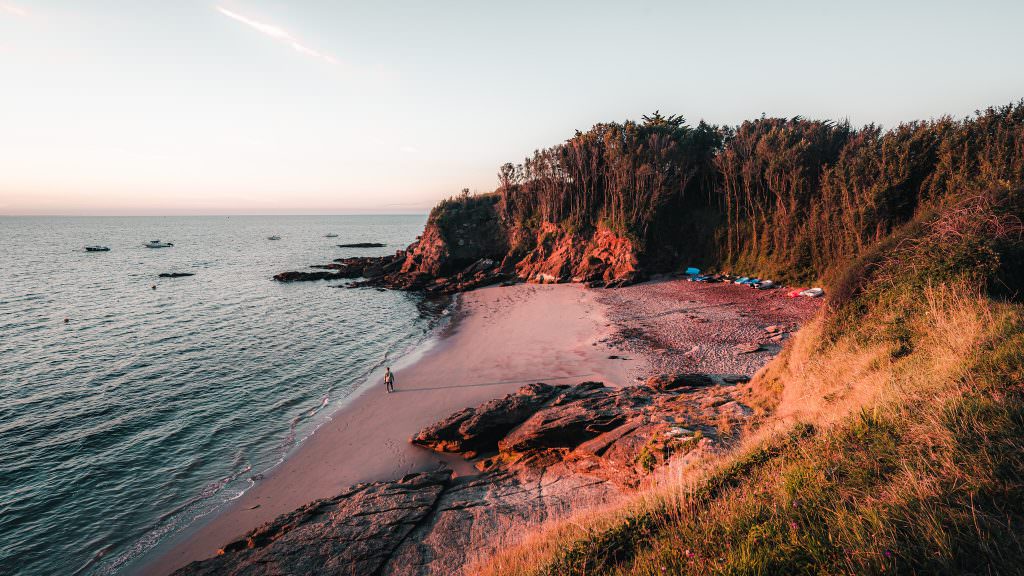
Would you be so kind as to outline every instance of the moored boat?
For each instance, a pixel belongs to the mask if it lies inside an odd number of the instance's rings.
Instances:
[[[151,240],[144,245],[148,248],[159,248],[172,247],[174,243],[166,242],[162,242],[159,240]]]

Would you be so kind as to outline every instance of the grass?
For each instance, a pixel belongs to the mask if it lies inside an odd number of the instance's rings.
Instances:
[[[546,527],[470,570],[483,575],[842,574],[1024,574],[1024,305],[990,297],[984,276],[1004,268],[996,242],[974,232],[962,243],[940,216],[937,226],[917,226],[910,242],[864,263],[841,301],[799,332],[783,353],[753,380],[760,420],[746,430],[736,450],[671,477],[627,502]]]

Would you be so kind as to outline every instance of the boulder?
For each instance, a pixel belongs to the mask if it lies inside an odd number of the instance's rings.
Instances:
[[[626,390],[611,390],[600,383],[588,382],[567,389],[548,405],[536,413],[498,443],[501,452],[518,453],[555,448],[573,448],[586,441],[623,424],[630,407],[636,403],[625,400],[629,395],[622,393]]]
[[[734,350],[736,354],[746,354],[759,352],[762,348],[761,344],[754,342],[747,343],[741,343],[734,346]]]
[[[343,274],[335,272],[324,271],[320,272],[306,272],[292,271],[278,274],[273,277],[274,281],[283,282],[311,281],[322,280],[342,279],[348,277]]]
[[[663,374],[651,377],[647,380],[646,385],[657,390],[668,391],[687,388],[693,388],[709,386],[713,386],[715,382],[712,378],[706,375],[697,373],[681,373],[672,375]]]
[[[476,408],[466,408],[421,431],[409,441],[416,444],[441,452],[481,454],[496,451],[500,440],[514,428],[524,422],[567,387],[536,383],[521,387],[518,391],[503,398],[489,401]]]
[[[730,418],[737,419],[745,418],[753,414],[753,410],[750,408],[734,400],[722,404],[717,407],[719,413],[724,415]]]

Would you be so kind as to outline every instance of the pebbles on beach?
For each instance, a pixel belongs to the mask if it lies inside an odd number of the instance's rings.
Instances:
[[[817,299],[785,299],[781,291],[759,291],[728,284],[700,284],[676,279],[635,285],[602,292],[599,298],[607,307],[614,326],[612,335],[601,342],[610,348],[647,356],[652,364],[652,372],[695,372],[751,376],[772,358],[788,333],[810,318],[821,304]]]

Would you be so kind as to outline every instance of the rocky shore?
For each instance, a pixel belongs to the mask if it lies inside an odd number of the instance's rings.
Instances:
[[[613,389],[595,381],[571,385],[530,384],[507,396],[460,411],[420,431],[409,441],[430,450],[459,454],[472,461],[480,473],[455,477],[448,468],[412,474],[396,480],[355,485],[332,498],[318,500],[272,521],[225,545],[216,557],[190,564],[174,573],[180,576],[195,575],[348,574],[426,575],[431,574],[460,574],[468,563],[506,543],[498,535],[619,498],[641,485],[653,471],[670,460],[692,460],[733,440],[718,430],[740,426],[753,412],[743,403],[746,377],[723,379],[697,373],[655,376],[642,385]]]
[[[372,394],[337,419],[339,430],[320,433],[275,476],[261,483],[202,540],[213,546],[180,552],[177,574],[464,574],[464,567],[513,542],[521,529],[618,500],[653,481],[666,466],[688,466],[710,452],[728,448],[759,413],[747,381],[775,355],[786,336],[813,313],[818,302],[727,285],[705,285],[679,280],[662,280],[611,291],[593,291],[577,286],[541,286],[533,284],[486,288],[462,296],[464,317],[447,347],[399,374],[397,396]],[[389,422],[420,421],[417,426],[376,446],[385,413]],[[407,461],[398,474],[352,475],[373,458],[382,471]],[[326,460],[339,478],[365,478],[335,485],[315,480]],[[488,387],[518,382],[509,394],[487,394]],[[211,555],[218,545],[221,553],[181,567],[184,562]],[[523,377],[527,375],[559,375],[552,379]]]
[[[649,274],[641,265],[642,256],[632,241],[607,229],[596,229],[585,234],[569,233],[553,224],[545,223],[535,230],[509,224],[498,214],[495,195],[484,195],[443,204],[431,214],[423,234],[407,248],[388,256],[341,258],[329,264],[313,266],[322,270],[317,272],[294,271],[277,274],[273,279],[284,282],[327,280],[360,280],[346,285],[350,287],[377,287],[445,294],[461,292],[496,284],[524,281],[540,283],[582,283],[592,287],[615,287],[629,285],[647,278]]]
[[[406,438],[418,451],[457,456],[463,461],[416,467],[403,476],[371,478],[272,519],[223,545],[216,556],[178,568],[177,575],[366,574],[412,575],[463,574],[466,566],[512,542],[520,529],[620,499],[648,483],[667,464],[686,466],[707,453],[729,447],[756,412],[747,381],[780,350],[788,334],[815,311],[816,301],[784,299],[780,291],[759,292],[733,285],[700,285],[672,279],[637,284],[650,276],[631,241],[602,229],[582,236],[551,228],[535,233],[507,228],[485,198],[432,214],[422,237],[406,249],[387,256],[341,258],[308,271],[285,272],[274,277],[279,282],[345,280],[339,287],[374,287],[449,294],[497,285],[574,283],[623,289],[586,294],[605,311],[600,335],[572,330],[554,315],[580,315],[575,322],[593,321],[591,304],[581,309],[552,302],[526,317],[517,317],[514,299],[500,297],[541,287],[490,288],[479,292],[495,293],[478,322],[486,338],[463,335],[485,363],[475,367],[472,353],[449,352],[458,366],[442,363],[443,374],[424,367],[421,376],[431,373],[432,385],[414,390],[444,391],[515,382],[508,373],[546,366],[549,373],[588,375],[585,362],[617,375],[611,380],[577,378],[572,385],[533,378],[510,394],[453,412]],[[565,331],[563,348],[535,347],[538,330]],[[320,445],[317,452],[337,458],[368,450]],[[478,384],[465,380],[480,377],[482,368],[492,375]],[[285,482],[281,487],[293,494],[301,489]]]

